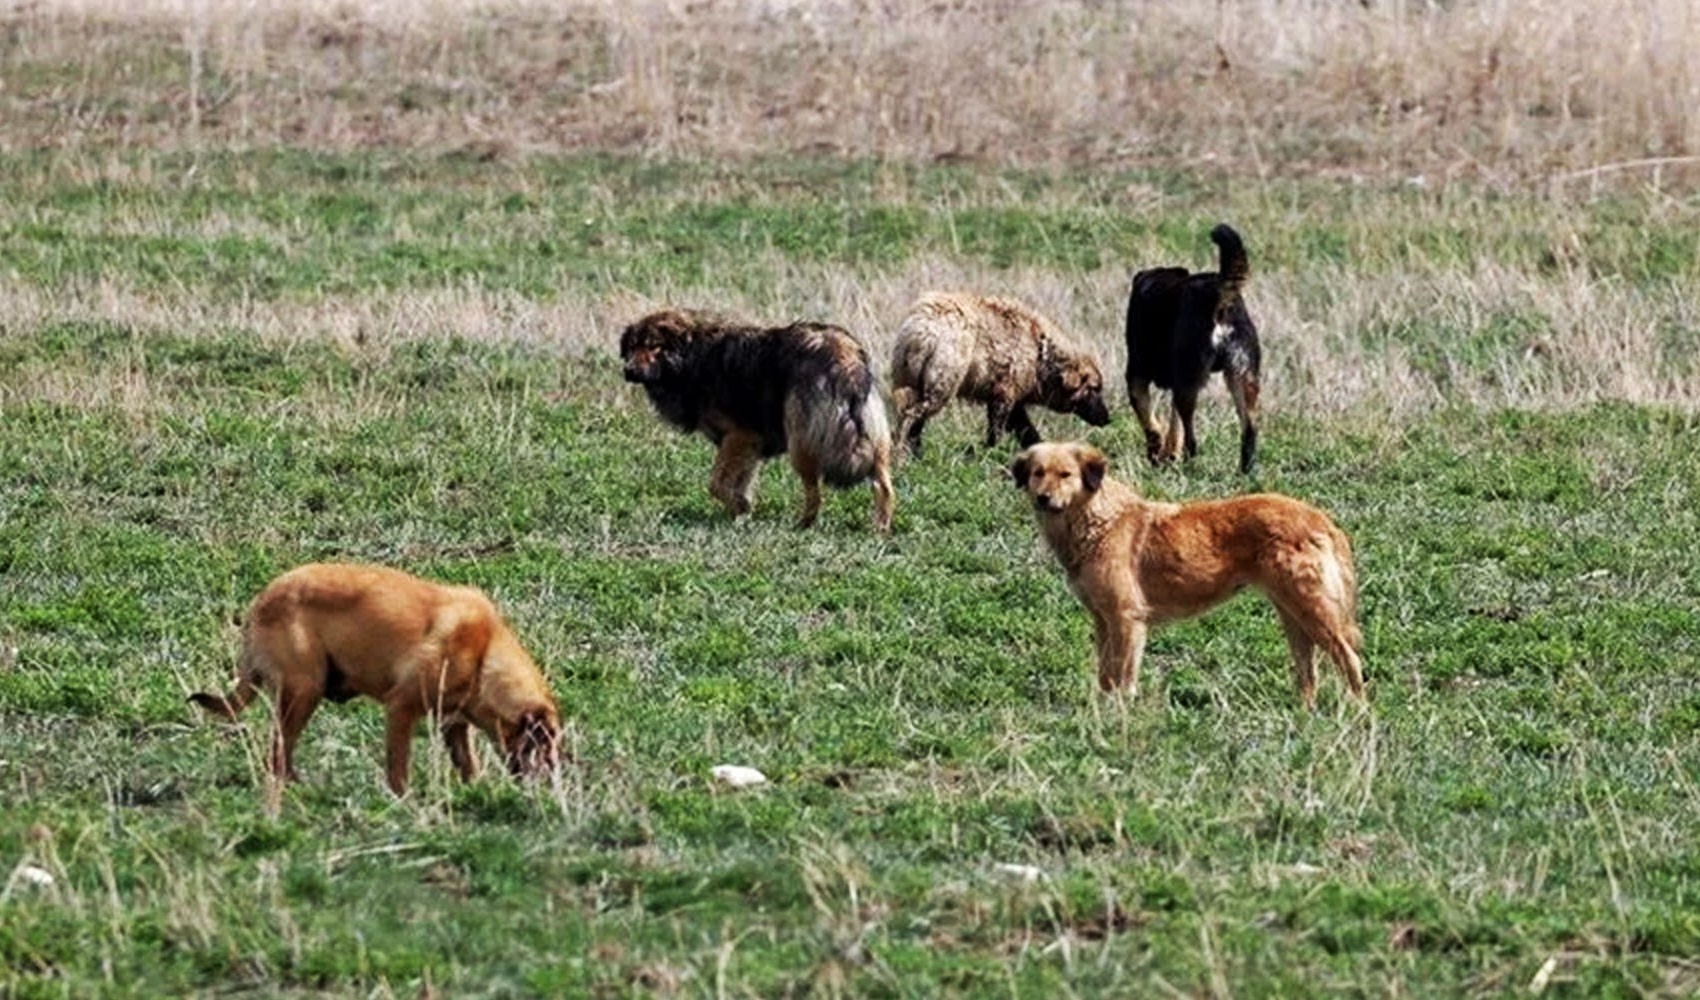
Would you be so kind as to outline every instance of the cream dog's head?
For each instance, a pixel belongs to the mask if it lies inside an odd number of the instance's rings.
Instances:
[[[1101,486],[1108,469],[1108,460],[1099,450],[1083,443],[1039,443],[1018,454],[1011,465],[1011,473],[1017,486],[1028,494],[1040,514],[1061,513],[1076,503],[1090,498]]]

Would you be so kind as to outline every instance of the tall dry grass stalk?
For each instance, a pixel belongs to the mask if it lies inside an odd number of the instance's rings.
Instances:
[[[0,11],[0,148],[255,146],[458,148],[489,156],[592,148],[682,156],[788,151],[879,157],[1103,166],[1212,163],[1254,173],[1422,174],[1425,178],[1592,184],[1621,176],[1675,185],[1700,178],[1700,5],[1690,0],[1224,0],[1064,0],[1045,4],[1003,0],[576,0],[43,0]]]

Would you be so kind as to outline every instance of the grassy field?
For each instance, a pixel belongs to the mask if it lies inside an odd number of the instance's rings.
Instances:
[[[130,153],[10,156],[0,189],[0,995],[1067,995],[1686,995],[1700,986],[1700,648],[1700,422],[1696,408],[1696,202],[1657,194],[1592,202],[1143,172],[1041,172],[823,161],[680,162],[588,156],[492,165],[452,154]],[[784,463],[768,468],[753,518],[733,526],[706,494],[709,446],[665,430],[621,378],[611,348],[622,323],[660,301],[705,304],[763,318],[832,317],[883,348],[907,298],[933,283],[1016,290],[1053,312],[1119,369],[1120,294],[1132,266],[1209,260],[1204,230],[1232,218],[1250,238],[1270,373],[1261,476],[1234,477],[1231,410],[1217,394],[1204,412],[1204,456],[1186,470],[1148,471],[1118,383],[1116,424],[1092,435],[1147,492],[1174,499],[1278,488],[1334,511],[1358,550],[1372,709],[1343,704],[1331,675],[1317,716],[1298,709],[1274,617],[1253,598],[1155,635],[1144,694],[1124,712],[1094,695],[1087,624],[1003,472],[1011,450],[981,451],[971,412],[941,420],[927,458],[900,470],[897,532],[870,535],[866,489],[832,495],[815,531],[790,528],[800,491]],[[379,715],[369,704],[322,711],[303,742],[304,782],[267,818],[258,791],[263,712],[234,732],[191,717],[182,695],[225,680],[243,605],[270,576],[300,561],[373,560],[489,589],[548,672],[563,705],[572,760],[552,786],[453,782],[444,754],[421,738],[413,794],[398,802],[381,788]],[[734,794],[708,780],[721,761],[758,765],[774,783]],[[1041,415],[1057,437],[1086,429]]]

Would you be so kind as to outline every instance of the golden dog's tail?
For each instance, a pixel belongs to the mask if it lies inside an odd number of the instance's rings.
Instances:
[[[235,688],[227,695],[203,692],[191,694],[187,700],[214,716],[227,720],[234,720],[257,696],[258,688],[253,679],[248,643],[244,641],[237,668]]]
[[[238,679],[235,689],[227,695],[202,692],[190,695],[188,700],[197,705],[212,715],[227,720],[234,720],[256,698],[258,688],[246,678]]]
[[[1241,237],[1232,227],[1224,223],[1216,226],[1210,231],[1210,239],[1217,246],[1219,253],[1219,267],[1220,295],[1224,304],[1238,297],[1249,276],[1249,259]]]
[[[1338,593],[1329,595],[1335,599],[1341,610],[1343,619],[1341,627],[1345,637],[1355,652],[1362,652],[1362,636],[1358,621],[1358,591],[1352,547],[1348,536],[1336,526],[1330,525],[1329,533],[1332,544],[1332,567],[1337,573],[1337,580],[1331,582],[1337,587]]]

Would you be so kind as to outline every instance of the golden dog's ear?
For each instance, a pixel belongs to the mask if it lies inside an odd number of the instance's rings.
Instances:
[[[1016,456],[1009,467],[1009,471],[1015,485],[1019,489],[1025,489],[1029,476],[1029,466],[1028,453],[1024,451]]]
[[[1090,492],[1095,492],[1100,488],[1108,470],[1108,458],[1092,446],[1081,445],[1076,447],[1076,456],[1080,467],[1083,485]]]

